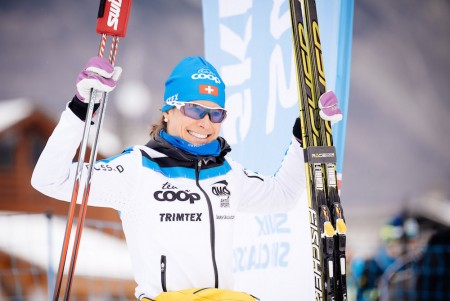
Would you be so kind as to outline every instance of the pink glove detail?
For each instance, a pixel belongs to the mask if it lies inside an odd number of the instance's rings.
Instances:
[[[114,67],[105,59],[97,56],[90,59],[87,64],[85,69],[78,74],[77,81],[77,91],[76,95],[79,100],[88,104],[90,98],[91,90],[96,91],[96,103],[100,103],[104,92],[111,92],[116,87],[116,83],[120,76],[122,71],[121,67]]]
[[[319,113],[321,118],[327,121],[330,121],[332,125],[342,120],[342,113],[338,105],[338,100],[334,92],[332,91],[328,91],[321,95],[319,99],[319,105],[320,111]]]

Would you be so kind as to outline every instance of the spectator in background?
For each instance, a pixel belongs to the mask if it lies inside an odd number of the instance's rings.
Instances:
[[[422,256],[418,261],[415,269],[417,277],[416,282],[416,301],[439,301],[450,300],[450,227],[434,234],[429,241]]]
[[[381,295],[379,287],[380,280],[386,270],[394,264],[397,259],[408,253],[409,250],[415,248],[419,232],[418,224],[416,220],[408,217],[404,214],[400,214],[392,219],[381,229],[380,234],[382,241],[382,245],[375,255],[371,258],[363,260],[354,260],[352,264],[352,271],[357,288],[356,295],[357,301],[366,301],[379,300]]]

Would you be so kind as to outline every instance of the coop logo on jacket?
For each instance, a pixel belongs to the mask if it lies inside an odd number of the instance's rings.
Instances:
[[[161,201],[161,202],[165,201],[170,202],[179,201],[184,202],[188,202],[191,204],[193,204],[200,199],[200,195],[197,193],[192,193],[187,190],[180,190],[175,186],[171,185],[168,181],[162,185],[162,190],[158,190],[154,192],[154,197],[157,201]]]

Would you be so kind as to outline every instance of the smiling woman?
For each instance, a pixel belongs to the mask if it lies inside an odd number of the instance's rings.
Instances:
[[[221,126],[227,115],[225,108],[225,85],[215,68],[203,58],[197,56],[184,58],[174,69],[165,84],[165,93],[160,121],[152,125],[151,140],[145,145],[136,145],[127,149],[119,155],[97,162],[90,190],[89,205],[113,208],[119,210],[137,284],[135,295],[140,300],[185,300],[180,298],[186,295],[201,298],[219,294],[223,300],[256,300],[250,295],[231,291],[234,287],[232,242],[236,212],[270,213],[290,210],[295,206],[306,187],[304,168],[297,168],[304,163],[300,136],[294,131],[291,144],[276,175],[267,177],[261,175],[255,176],[227,156],[231,149],[225,139],[219,136]],[[76,95],[69,103],[40,157],[33,174],[32,185],[41,192],[57,199],[70,200],[77,166],[71,162],[82,137],[89,93],[92,88],[105,92],[115,88],[121,69],[116,69],[98,57],[90,60],[87,67],[79,74]],[[79,186],[84,187],[84,177]]]

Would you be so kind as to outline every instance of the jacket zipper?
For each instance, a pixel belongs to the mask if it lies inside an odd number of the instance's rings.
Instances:
[[[196,167],[196,183],[197,187],[201,190],[205,197],[207,201],[209,215],[210,225],[210,242],[211,250],[212,262],[214,271],[215,283],[215,288],[218,288],[219,286],[218,272],[215,253],[215,230],[214,217],[211,203],[210,199],[208,195],[205,191],[200,185],[199,180],[200,168],[201,170],[202,163],[201,159],[198,159]]]
[[[166,283],[166,256],[162,254],[160,263],[161,273],[161,282],[162,288],[164,292],[167,292]]]

